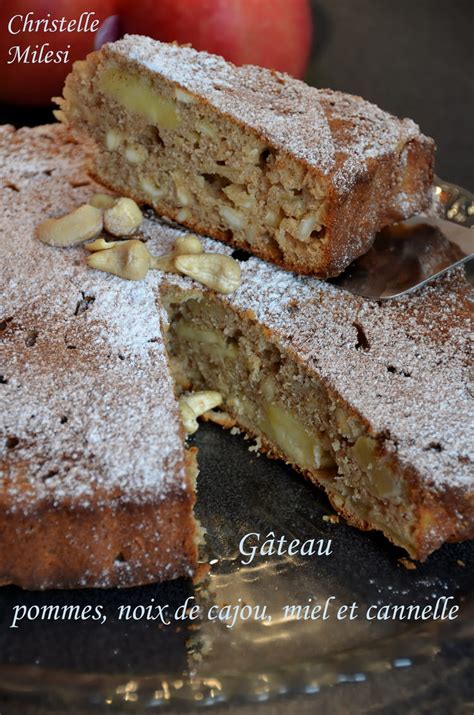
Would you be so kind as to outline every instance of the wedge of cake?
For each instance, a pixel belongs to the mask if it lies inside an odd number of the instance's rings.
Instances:
[[[242,264],[242,286],[234,295],[222,296],[201,288],[191,288],[184,278],[173,278],[160,289],[169,315],[168,350],[178,383],[185,389],[210,389],[219,391],[230,418],[223,423],[240,425],[267,452],[287,461],[325,490],[336,511],[359,529],[377,529],[420,561],[445,542],[474,537],[473,396],[470,370],[472,358],[469,343],[472,332],[472,291],[461,270],[406,299],[380,304],[367,302],[328,284],[291,274],[252,258]]]
[[[224,296],[184,277],[153,271],[137,283],[87,268],[85,248],[55,248],[39,242],[35,229],[45,218],[60,216],[86,202],[98,188],[84,170],[91,155],[61,125],[16,131],[8,127],[0,131],[1,224],[0,253],[2,265],[0,419],[0,581],[29,588],[130,586],[194,573],[197,527],[193,517],[195,453],[186,449],[172,378],[177,392],[204,388],[222,393],[225,411],[210,416],[229,425],[237,423],[269,453],[292,464],[326,492],[337,511],[358,528],[379,530],[414,557],[422,559],[445,542],[474,536],[472,394],[469,390],[469,333],[472,327],[472,308],[463,272],[455,272],[409,298],[380,305],[363,301],[315,279],[297,276],[254,258],[241,262],[242,284],[234,293]],[[167,254],[183,232],[149,215],[138,234],[153,255]],[[210,239],[201,240],[205,252],[232,253],[229,248]]]
[[[229,243],[296,272],[324,277],[336,275],[369,248],[378,229],[429,207],[434,145],[410,119],[399,120],[359,97],[310,87],[285,75],[252,66],[236,67],[217,56],[139,36],[128,36],[77,63],[67,80],[57,117],[95,141],[94,171],[99,180],[118,192],[153,206],[157,212],[197,231]]]
[[[0,261],[2,268],[2,295],[0,303],[0,405],[0,584],[13,583],[29,589],[130,586],[194,574],[197,558],[197,528],[193,514],[196,469],[195,452],[184,448],[184,436],[159,325],[159,311],[154,298],[159,276],[152,274],[144,284],[133,284],[86,268],[83,248],[55,249],[36,240],[36,228],[46,217],[60,215],[81,204],[98,189],[85,172],[86,151],[57,126],[15,131],[11,126],[0,130]]]

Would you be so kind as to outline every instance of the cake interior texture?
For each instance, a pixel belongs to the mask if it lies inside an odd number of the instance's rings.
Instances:
[[[379,529],[416,558],[423,559],[443,543],[474,537],[472,399],[469,382],[472,305],[464,273],[458,270],[401,301],[370,303],[316,279],[298,276],[253,257],[241,261],[242,284],[234,293],[224,297],[184,277],[151,270],[143,281],[132,282],[86,267],[84,247],[54,248],[37,240],[37,225],[46,218],[61,216],[89,200],[100,188],[85,171],[93,148],[79,144],[62,125],[16,130],[12,127],[0,128],[0,257],[5,288],[0,305],[2,377],[0,381],[0,581],[33,589],[130,586],[192,575],[196,570],[198,529],[194,517],[196,454],[186,447],[175,392],[205,388],[220,390],[229,419],[216,413],[215,420],[236,422],[270,454],[288,461],[327,492],[336,510],[361,529]],[[149,210],[138,234],[153,256],[168,254],[184,230],[161,221]],[[202,237],[203,251],[231,255],[230,247]]]
[[[102,190],[85,172],[87,150],[58,125],[15,131],[12,126],[0,127],[0,263],[2,267],[2,291],[0,306],[0,585],[12,583],[27,589],[128,587],[194,575],[200,531],[193,514],[197,468],[195,449],[185,449],[185,438],[159,325],[159,310],[155,298],[159,276],[157,271],[142,283],[134,283],[86,268],[84,247],[60,249],[44,245],[36,236],[37,226],[47,217],[63,215],[87,201],[96,192]],[[169,243],[176,234],[170,229]]]
[[[210,412],[209,417],[226,426],[237,425],[257,440],[257,444],[271,456],[284,459],[325,491],[336,510],[350,523],[363,530],[376,529],[415,558],[423,560],[435,547],[436,541],[443,540],[458,529],[448,504],[443,505],[427,483],[424,487],[413,469],[402,464],[390,443],[382,435],[374,435],[366,421],[325,384],[311,364],[300,359],[297,354],[280,343],[277,336],[256,321],[254,317],[212,296],[165,286],[161,291],[169,318],[167,345],[178,390],[212,389],[221,392],[227,417]]]
[[[99,179],[119,193],[125,193],[198,232],[223,240],[285,267],[323,277],[336,274],[367,249],[379,229],[429,206],[432,174],[433,145],[410,120],[399,120],[360,98],[326,90],[316,90],[286,76],[253,67],[235,68],[220,58],[186,48],[130,37],[89,56],[86,62],[78,63],[66,83],[59,118],[96,141],[95,172]]]

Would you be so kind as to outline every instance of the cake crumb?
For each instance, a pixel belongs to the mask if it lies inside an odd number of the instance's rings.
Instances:
[[[417,568],[416,564],[412,561],[406,558],[401,558],[397,560],[399,561],[399,563],[404,566],[405,569],[410,570],[414,570]]]
[[[257,437],[254,444],[249,447],[248,446],[248,451],[257,453],[257,457],[258,456],[262,446],[261,438]]]
[[[457,562],[457,564],[461,567],[465,567],[465,562],[462,560],[458,559]]]
[[[340,518],[337,514],[334,514],[330,515],[323,515],[322,520],[326,522],[328,522],[332,524],[336,524],[340,522]]]

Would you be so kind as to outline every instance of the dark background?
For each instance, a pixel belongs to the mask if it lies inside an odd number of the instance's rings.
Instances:
[[[313,55],[307,78],[312,84],[359,94],[395,114],[413,118],[427,134],[435,138],[438,147],[436,172],[443,178],[474,191],[474,0],[312,0],[315,22],[315,38]],[[0,123],[10,122],[18,126],[52,121],[51,110],[19,109],[0,105]]]
[[[397,115],[411,117],[419,124],[424,132],[435,139],[437,146],[437,173],[446,180],[474,190],[474,0],[313,0],[316,28],[315,54],[310,73],[311,83],[358,94]]]

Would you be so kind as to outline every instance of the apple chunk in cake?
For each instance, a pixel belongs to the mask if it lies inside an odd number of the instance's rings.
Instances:
[[[325,277],[340,273],[353,259],[368,249],[378,229],[428,207],[432,177],[433,145],[410,120],[399,120],[358,97],[310,87],[287,76],[256,67],[235,67],[219,57],[141,37],[131,36],[106,46],[75,66],[66,83],[58,117],[95,141],[97,149],[94,172],[100,180],[118,192],[153,206],[158,213],[297,272]]]
[[[412,465],[404,463],[396,448],[396,439],[374,431],[365,416],[352,408],[343,396],[330,387],[318,369],[318,356],[305,357],[273,329],[270,315],[262,324],[252,311],[235,306],[232,299],[222,299],[208,291],[204,293],[166,284],[161,293],[168,313],[167,344],[175,380],[181,390],[216,389],[223,397],[223,408],[240,427],[258,439],[265,451],[290,463],[316,484],[323,487],[336,510],[357,528],[381,530],[393,543],[404,548],[412,557],[423,559],[443,542],[463,532],[465,539],[472,530],[472,518],[466,516],[466,504],[459,507],[465,518],[456,519],[449,498],[443,498],[443,486],[439,490],[421,479]],[[263,313],[267,307],[264,296],[261,303]],[[298,331],[298,315],[293,329]],[[243,297],[243,305],[252,304]]]

